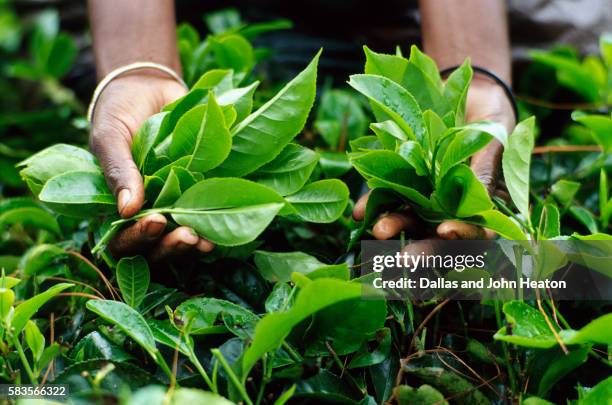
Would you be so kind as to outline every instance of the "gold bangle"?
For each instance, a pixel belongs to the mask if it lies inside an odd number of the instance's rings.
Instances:
[[[135,62],[115,69],[106,75],[99,83],[95,89],[87,112],[87,119],[92,124],[94,111],[97,103],[104,89],[115,79],[129,72],[142,69],[151,69],[160,71],[167,74],[178,82],[188,90],[188,87],[182,78],[172,69],[166,66],[152,62]]]

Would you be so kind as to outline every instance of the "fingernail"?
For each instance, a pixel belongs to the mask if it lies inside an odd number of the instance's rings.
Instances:
[[[129,189],[121,189],[118,195],[118,204],[119,212],[121,215],[123,211],[129,203],[132,197],[131,192]]]
[[[145,232],[146,232],[147,236],[154,238],[158,237],[163,231],[165,227],[165,224],[160,222],[159,222],[152,221],[147,224]]]

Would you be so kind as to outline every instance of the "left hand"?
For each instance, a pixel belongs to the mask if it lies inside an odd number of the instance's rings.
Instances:
[[[468,94],[466,112],[468,122],[483,121],[493,121],[504,125],[510,134],[516,124],[511,103],[501,87],[489,78],[476,74],[473,79]],[[497,195],[505,193],[497,188],[499,167],[503,150],[501,143],[493,139],[488,145],[472,157],[470,165],[474,173],[487,189],[490,195]],[[375,238],[381,240],[389,239],[406,230],[409,237],[417,234],[419,221],[408,211],[394,212],[381,216],[373,227],[372,233]],[[495,233],[477,226],[453,220],[447,220],[437,226],[436,233],[438,238],[449,240],[462,239],[492,239]],[[353,212],[354,219],[359,221],[364,219],[368,195],[366,194],[359,199],[355,205]]]

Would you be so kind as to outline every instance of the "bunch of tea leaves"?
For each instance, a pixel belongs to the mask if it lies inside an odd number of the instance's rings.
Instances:
[[[466,122],[466,99],[472,76],[469,60],[465,62],[443,82],[434,61],[413,46],[409,60],[401,56],[375,53],[366,47],[365,74],[352,75],[348,84],[368,98],[377,121],[369,126],[375,134],[361,137],[350,142],[352,151],[349,155],[352,165],[367,181],[369,187],[375,191],[370,199],[367,216],[372,220],[381,205],[388,204],[390,199],[400,199],[411,204],[419,215],[430,222],[452,219],[487,227],[510,239],[526,239],[525,234],[515,222],[498,210],[483,185],[464,162],[494,139],[502,143],[505,148],[503,163],[505,178],[511,196],[520,213],[528,219],[529,188],[524,186],[529,176],[530,159],[524,153],[533,147],[533,118],[518,124],[510,138],[501,124],[490,122]]]
[[[210,70],[201,77],[187,94],[147,120],[134,137],[132,148],[133,158],[143,175],[146,199],[145,209],[132,219],[107,221],[96,250],[100,249],[125,222],[156,212],[171,215],[177,224],[193,227],[200,236],[220,245],[233,246],[245,244],[257,238],[277,215],[318,223],[333,222],[343,213],[348,200],[348,188],[341,182],[334,179],[308,182],[318,158],[318,153],[290,142],[303,128],[315,98],[318,54],[307,67],[259,109],[252,111],[252,100],[258,81],[246,87],[238,87],[232,70]],[[21,162],[21,175],[41,201],[56,212],[71,217],[92,218],[116,214],[116,202],[93,155],[82,149],[59,143]]]

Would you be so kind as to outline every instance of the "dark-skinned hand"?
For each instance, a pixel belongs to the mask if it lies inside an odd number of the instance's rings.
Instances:
[[[163,106],[186,94],[186,89],[175,80],[159,72],[142,70],[116,78],[106,87],[96,105],[90,140],[90,148],[97,157],[103,169],[108,185],[117,199],[118,213],[124,218],[128,218],[138,213],[144,203],[144,192],[143,179],[132,157],[131,150],[132,139],[144,121],[152,115],[159,112]],[[134,224],[118,233],[109,245],[110,252],[117,257],[135,254],[143,254],[156,261],[173,256],[187,254],[193,252],[209,252],[215,247],[212,243],[201,238],[189,227],[182,226],[166,233],[167,220],[162,214],[153,214],[144,217]]]

